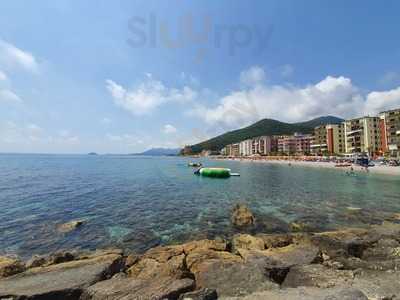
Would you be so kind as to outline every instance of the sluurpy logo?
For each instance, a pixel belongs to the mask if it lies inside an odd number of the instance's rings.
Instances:
[[[274,30],[273,25],[269,24],[263,26],[255,24],[218,24],[210,15],[198,16],[191,14],[185,14],[173,20],[168,20],[158,17],[155,13],[150,13],[147,17],[135,16],[131,18],[128,23],[128,29],[130,33],[127,43],[134,48],[146,47],[155,48],[162,47],[166,49],[176,50],[177,49],[193,50],[195,60],[200,62],[204,60],[211,49],[226,49],[229,56],[234,56],[241,50],[247,48],[252,48],[255,55],[265,53]]]

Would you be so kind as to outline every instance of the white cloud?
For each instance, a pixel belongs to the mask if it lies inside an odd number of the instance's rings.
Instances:
[[[0,70],[0,81],[4,81],[8,80],[8,78],[5,72],[4,72]]]
[[[366,99],[365,108],[365,114],[369,114],[373,115],[385,110],[395,109],[400,107],[400,87],[392,90],[379,92],[375,91],[368,94]]]
[[[163,83],[152,78],[151,74],[147,74],[147,79],[134,88],[129,90],[118,84],[112,80],[106,80],[106,86],[108,90],[113,98],[116,105],[130,112],[135,115],[143,115],[149,113],[158,107],[167,103],[183,103],[193,101],[197,96],[196,91],[187,86],[180,89],[167,87]]]
[[[289,122],[303,121],[325,115],[333,115],[345,118],[350,118],[365,115],[375,115],[381,111],[400,107],[400,87],[389,91],[371,92],[365,95],[352,83],[351,79],[342,76],[338,77],[329,76],[317,83],[304,86],[282,85],[268,85],[264,83],[259,83],[251,87],[232,91],[221,97],[216,106],[208,106],[196,105],[190,113],[196,115],[210,125],[216,125],[225,130],[236,128],[250,124],[264,118],[271,118]]]
[[[172,125],[170,124],[168,124],[164,126],[162,131],[166,134],[172,134],[177,133],[177,129]]]
[[[9,68],[22,68],[33,73],[38,73],[39,67],[35,57],[30,53],[22,50],[11,44],[0,39],[0,65]]]
[[[7,89],[0,89],[0,103],[3,102],[16,103],[20,103],[22,102],[21,98],[12,91]]]
[[[266,75],[264,70],[261,67],[257,66],[252,66],[252,67],[240,73],[240,80],[242,84],[249,86],[253,86],[261,83],[266,80]]]
[[[294,67],[292,65],[288,64],[284,65],[280,68],[280,73],[282,77],[286,78],[292,76],[294,72]]]

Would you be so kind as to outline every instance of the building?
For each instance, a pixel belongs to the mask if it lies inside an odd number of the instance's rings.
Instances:
[[[400,157],[400,109],[395,109],[397,110],[392,110],[380,113],[380,123],[379,123],[381,142],[381,146],[382,154],[386,153],[393,157]]]
[[[248,139],[241,142],[240,143],[240,148],[239,153],[240,151],[240,156],[249,156],[253,154],[252,151],[252,140],[250,139]]]
[[[330,124],[328,125],[322,125],[315,128],[312,142],[311,147],[311,153],[317,155],[330,155],[344,153],[345,151],[344,124]]]
[[[345,150],[347,154],[366,154],[370,156],[373,156],[380,153],[382,150],[380,132],[380,117],[371,117],[363,117],[344,121],[345,145]]]
[[[225,150],[226,156],[235,157],[240,156],[240,144],[238,143],[234,144],[227,145]]]
[[[299,134],[301,133],[296,133],[292,136],[282,136],[278,138],[278,152],[283,154],[292,155],[306,155],[310,154],[311,148],[311,144],[313,140],[313,136],[311,135]]]

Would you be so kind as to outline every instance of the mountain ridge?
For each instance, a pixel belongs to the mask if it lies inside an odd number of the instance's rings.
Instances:
[[[294,134],[296,132],[307,134],[312,133],[314,128],[321,125],[332,124],[338,124],[344,121],[344,119],[333,116],[322,116],[308,121],[295,123],[287,123],[272,119],[263,119],[249,126],[239,129],[227,132],[218,136],[194,145],[190,145],[192,153],[199,153],[204,150],[211,150],[216,151],[221,149],[227,145],[259,136],[286,135]]]

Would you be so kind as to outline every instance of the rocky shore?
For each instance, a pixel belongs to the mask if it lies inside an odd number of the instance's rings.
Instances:
[[[0,299],[49,299],[53,300],[62,299],[102,300],[121,299],[127,300],[164,299],[191,299],[195,300],[226,299],[327,299],[397,299],[400,295],[400,224],[384,222],[366,229],[348,229],[340,231],[316,233],[260,234],[254,235],[238,234],[229,240],[202,240],[189,242],[184,244],[158,247],[149,250],[140,256],[117,249],[105,250],[88,253],[64,252],[55,253],[48,256],[35,256],[25,263],[13,257],[0,257]],[[247,222],[242,217],[240,222]],[[249,215],[248,221],[253,221]]]

